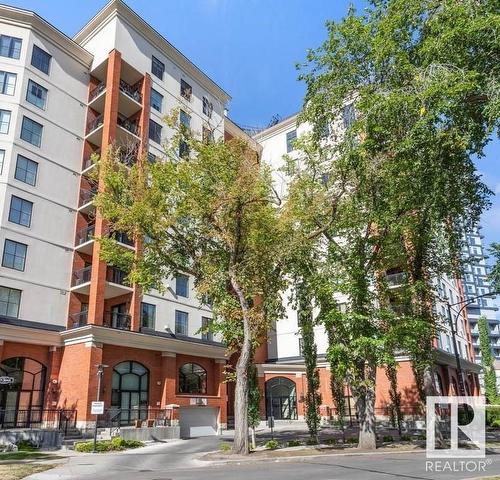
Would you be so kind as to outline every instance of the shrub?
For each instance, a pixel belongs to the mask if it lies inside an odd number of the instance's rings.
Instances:
[[[279,448],[279,444],[278,441],[274,440],[269,440],[269,441],[265,443],[264,447],[267,449],[273,450]]]
[[[120,437],[115,437],[111,440],[101,440],[96,442],[96,452],[118,451],[128,449],[138,448],[144,446],[144,442],[133,440],[126,440]],[[87,441],[85,442],[79,442],[75,444],[75,451],[80,452],[93,452],[93,441]]]
[[[297,447],[302,445],[301,441],[297,440],[290,440],[287,445],[289,446],[287,447]]]
[[[223,452],[229,452],[231,449],[231,445],[228,443],[221,443],[219,446],[219,450]]]
[[[494,426],[493,424],[496,420],[500,420],[500,407],[498,406],[493,406],[487,405],[486,408],[486,425],[490,426]]]
[[[401,441],[411,441],[412,439],[413,438],[409,435],[401,435]]]
[[[394,438],[390,435],[384,435],[383,438],[383,442],[393,442],[394,440]]]
[[[342,441],[341,439],[337,440],[336,438],[328,438],[330,439],[326,439],[324,443],[328,445],[335,445],[339,443],[342,443]]]
[[[347,438],[346,441],[347,444],[356,444],[358,443],[358,439],[353,437],[349,437],[351,438]]]
[[[16,444],[18,448],[18,451],[33,451],[38,450],[38,447],[32,441],[28,440],[21,440]]]
[[[500,419],[497,419],[493,420],[490,426],[494,428],[500,428]]]
[[[319,442],[315,439],[308,439],[306,443],[308,445],[317,445],[318,443]]]

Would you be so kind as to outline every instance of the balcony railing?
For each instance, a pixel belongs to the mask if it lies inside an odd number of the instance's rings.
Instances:
[[[406,275],[407,274],[403,272],[400,272],[396,273],[386,274],[386,280],[390,288],[391,287],[395,287],[403,285],[407,282]]]
[[[81,285],[85,283],[90,282],[91,278],[91,268],[92,268],[89,264],[89,266],[83,268],[75,271],[73,274],[72,282],[72,286],[76,286]]]
[[[81,327],[87,325],[88,321],[88,311],[82,311],[70,315],[70,322],[69,322],[72,327],[72,328],[76,328]]]
[[[79,199],[79,207],[80,207],[92,201],[98,190],[94,189],[82,189],[80,190]]]
[[[89,97],[89,102],[90,102],[97,97],[100,93],[104,91],[106,86],[104,82],[101,82],[90,92]]]
[[[93,152],[89,154],[89,155],[84,158],[83,163],[83,170],[85,170],[92,166],[93,162],[93,156],[95,155],[99,156],[100,154],[100,149]]]
[[[142,96],[139,90],[138,89],[133,87],[121,79],[119,87],[122,92],[123,92],[128,96],[137,102],[140,103],[142,102]]]
[[[127,119],[122,119],[118,118],[118,122],[117,120],[118,125],[122,127],[131,133],[137,136],[140,136],[140,129],[138,123]]]
[[[112,283],[121,285],[128,286],[127,279],[126,281],[127,274],[123,271],[116,267],[114,267],[108,266],[106,274],[106,279],[107,281]]]
[[[95,234],[95,224],[92,224],[78,231],[76,235],[76,246],[78,246],[87,242],[93,239],[93,237]]]
[[[129,314],[116,312],[105,312],[104,318],[103,325],[107,327],[122,330],[131,330],[131,317]]]
[[[128,237],[126,233],[116,231],[111,234],[111,237],[115,239],[117,242],[130,246],[134,247],[134,241]]]
[[[88,134],[93,131],[100,127],[103,123],[103,116],[102,114],[97,117],[91,120],[87,123],[87,134]]]

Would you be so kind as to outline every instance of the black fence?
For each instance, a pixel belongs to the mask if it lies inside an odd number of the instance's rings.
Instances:
[[[77,411],[68,409],[39,409],[33,408],[28,410],[4,409],[0,409],[0,429],[23,428],[33,429],[38,428],[55,430],[59,430],[66,433],[71,429],[76,427]]]
[[[124,409],[117,407],[112,407],[105,410],[104,414],[100,415],[98,419],[98,426],[102,428],[118,428],[121,426],[128,426],[135,425],[138,421],[143,426],[168,426],[170,423],[171,415],[171,411],[167,409],[141,407],[128,409]]]

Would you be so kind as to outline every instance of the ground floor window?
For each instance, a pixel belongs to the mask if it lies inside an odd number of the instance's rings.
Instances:
[[[0,364],[0,377],[3,377],[3,381],[0,385],[0,423],[6,427],[28,427],[33,423],[40,422],[43,408],[46,377],[46,367],[38,361],[24,357],[14,357],[4,360]]]
[[[119,412],[120,420],[122,425],[127,425],[131,424],[136,420],[143,420],[147,419],[148,410],[149,370],[140,363],[132,361],[126,361],[118,364],[113,368],[112,385],[112,408]]]
[[[290,379],[283,377],[276,377],[266,381],[266,417],[273,416],[275,420],[279,420],[283,419],[290,420],[297,419],[296,384]]]

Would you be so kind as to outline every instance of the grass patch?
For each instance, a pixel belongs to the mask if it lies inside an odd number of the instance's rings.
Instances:
[[[0,465],[0,478],[3,480],[18,480],[26,477],[33,474],[38,473],[45,471],[54,467],[55,465],[26,464],[25,464],[10,464],[6,465]]]
[[[55,455],[46,453],[42,453],[38,451],[18,451],[16,452],[10,452],[0,453],[0,463],[4,461],[23,460],[33,460],[44,459],[42,460],[48,459],[61,458]],[[3,477],[0,477],[3,480]]]
[[[221,443],[219,446],[219,450],[223,452],[228,452],[230,451],[232,447],[231,444],[227,443]]]
[[[132,449],[142,447],[144,446],[144,443],[140,441],[130,440],[126,440],[120,437],[115,437],[111,440],[103,440],[97,441],[96,446],[96,451],[98,452],[121,451],[127,449]],[[80,442],[75,444],[75,451],[80,452],[93,452],[93,441],[87,441],[85,442]]]

